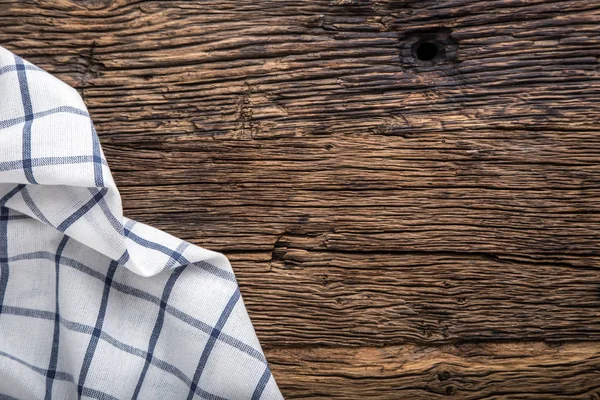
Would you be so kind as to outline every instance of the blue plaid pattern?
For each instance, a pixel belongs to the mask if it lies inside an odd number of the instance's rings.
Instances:
[[[0,398],[13,399],[91,398],[98,399],[282,399],[273,378],[244,306],[230,263],[224,255],[192,245],[163,232],[123,216],[120,196],[104,156],[93,124],[82,100],[74,89],[0,46]]]

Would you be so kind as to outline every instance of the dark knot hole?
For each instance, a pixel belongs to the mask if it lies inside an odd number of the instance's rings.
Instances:
[[[418,60],[425,61],[430,61],[437,57],[439,51],[438,47],[434,42],[425,41],[417,44],[415,51],[416,56]]]

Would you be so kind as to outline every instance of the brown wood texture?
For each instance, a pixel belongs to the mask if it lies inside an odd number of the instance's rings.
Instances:
[[[247,307],[285,398],[468,399],[600,399],[600,2],[593,0],[372,0],[40,1],[0,0],[0,43],[79,89],[94,119],[104,150],[122,195],[126,215],[228,256],[233,264]],[[430,61],[419,61],[413,49],[423,39],[437,44],[438,56]]]

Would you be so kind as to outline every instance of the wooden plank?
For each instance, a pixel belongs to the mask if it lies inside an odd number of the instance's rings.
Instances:
[[[287,399],[312,399],[322,398],[343,399],[443,399],[449,398],[466,399],[584,399],[597,400],[600,396],[600,343],[549,345],[537,342],[521,343],[467,344],[434,347],[422,347],[411,345],[380,348],[372,347],[354,349],[342,348],[298,348],[280,349],[266,352],[280,385],[287,387]]]
[[[0,43],[50,71],[79,90],[88,105],[123,198],[126,215],[225,254],[231,259],[251,316],[286,397],[434,398],[452,386],[457,398],[527,398],[540,391],[547,398],[598,396],[592,380],[600,338],[600,67],[600,4],[584,0],[447,0],[441,1],[381,0],[249,1],[83,1],[27,2],[0,0]],[[449,385],[436,382],[430,370],[439,358],[464,377]],[[423,352],[431,356],[410,376],[386,374],[385,370],[420,357]],[[439,56],[431,62],[419,61],[412,49],[423,39],[437,44]],[[493,341],[479,359],[455,349],[475,341]],[[519,340],[536,340],[530,353]],[[488,363],[502,367],[484,370]],[[570,342],[556,351],[559,341]],[[382,364],[384,371],[367,367]]]
[[[597,270],[540,263],[527,263],[493,258],[486,254],[452,253],[355,253],[316,251],[286,246],[296,240],[310,247],[310,238],[284,236],[278,243],[268,273],[239,271],[239,275],[248,308],[253,312],[254,322],[266,346],[295,345],[309,346],[314,345],[342,346],[347,345],[387,345],[401,343],[447,343],[468,340],[488,340],[543,339],[548,341],[569,340],[588,340],[600,337],[600,328],[598,324],[600,301]]]

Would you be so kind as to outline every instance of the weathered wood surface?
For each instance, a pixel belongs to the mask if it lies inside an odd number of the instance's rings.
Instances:
[[[278,372],[279,384],[287,388],[298,398],[305,398],[416,399],[442,399],[449,398],[472,399],[502,399],[507,398],[530,399],[557,399],[572,398],[596,400],[600,398],[598,388],[600,353],[600,347],[582,343],[576,343],[554,346],[541,343],[509,343],[463,344],[434,347],[423,347],[411,345],[353,349],[345,348],[331,348],[277,349],[270,352],[271,363],[285,365]]]
[[[284,395],[289,398],[600,398],[600,2],[586,0],[536,1],[434,0],[238,1],[0,1],[0,43],[79,89],[94,119],[109,162],[122,193],[126,214],[205,247],[224,252],[232,262],[251,316]],[[441,55],[429,62],[417,60],[412,47],[423,38],[438,43]]]

